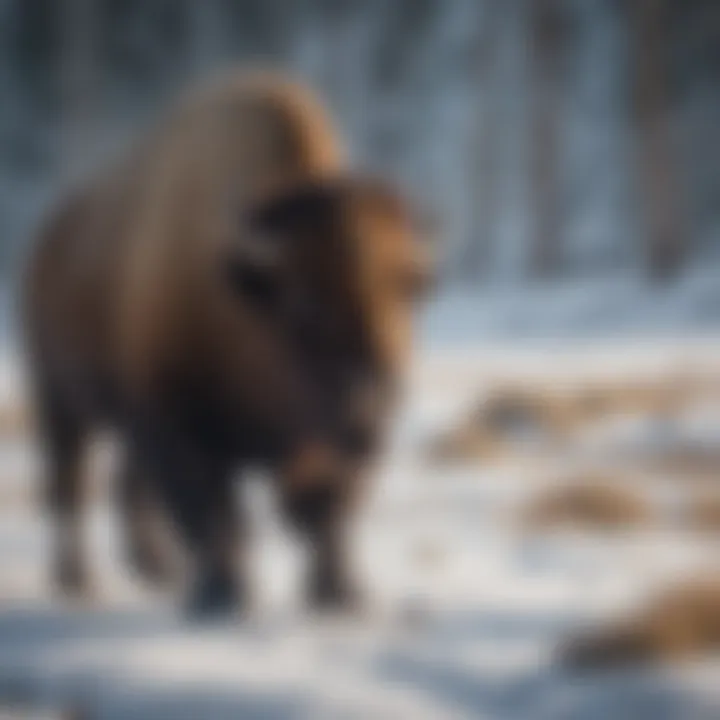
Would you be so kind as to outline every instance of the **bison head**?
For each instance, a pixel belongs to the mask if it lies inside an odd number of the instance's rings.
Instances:
[[[410,349],[414,306],[427,288],[430,275],[429,259],[408,204],[387,186],[375,181],[353,177],[309,182],[285,191],[256,205],[244,219],[249,230],[232,258],[230,277],[234,290],[271,318],[285,332],[310,378],[325,389],[348,448],[362,452],[372,445],[379,421]]]

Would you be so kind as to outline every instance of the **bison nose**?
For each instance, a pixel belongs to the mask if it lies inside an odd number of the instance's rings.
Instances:
[[[312,442],[307,442],[299,446],[290,456],[283,469],[290,487],[299,490],[311,489],[331,485],[338,472],[340,465],[338,456],[331,444],[319,440]]]

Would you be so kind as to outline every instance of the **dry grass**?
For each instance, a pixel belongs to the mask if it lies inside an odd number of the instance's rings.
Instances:
[[[658,416],[676,413],[685,399],[686,392],[683,388],[667,380],[650,380],[611,384],[594,390],[601,397],[600,406],[606,415],[649,415]]]
[[[30,433],[32,426],[32,418],[30,409],[26,404],[18,400],[13,402],[9,401],[0,403],[0,438],[14,438]]]
[[[569,668],[580,669],[614,668],[653,663],[661,663],[684,660],[719,652],[720,646],[720,577],[699,579],[667,589],[641,609],[625,619],[572,639],[560,649],[560,662]]]
[[[608,530],[628,528],[644,524],[651,517],[651,510],[646,500],[637,492],[601,477],[596,478],[586,478],[546,490],[531,500],[523,512],[523,525],[527,528],[534,530],[566,527]]]
[[[703,533],[720,533],[720,495],[703,493],[699,496],[692,498],[689,502],[683,513],[682,521],[685,528]]]
[[[417,544],[412,550],[412,556],[416,566],[426,571],[435,571],[441,568],[447,562],[447,556],[445,551],[441,545],[435,542],[426,540]]]
[[[545,384],[502,383],[478,402],[472,411],[452,428],[431,442],[430,459],[445,461],[462,461],[483,459],[519,449],[529,443],[551,445],[566,444],[591,424],[621,416],[642,416],[660,418],[674,418],[689,400],[697,394],[695,384],[669,377],[649,380],[641,379],[581,383],[573,386]]]
[[[480,403],[471,419],[472,424],[505,435],[521,434],[528,432],[542,432],[549,433],[557,424],[557,403],[552,394],[543,389],[518,386],[509,386],[496,390]]]
[[[500,438],[488,432],[465,426],[461,426],[430,441],[427,453],[430,461],[443,463],[454,462],[488,460],[498,457],[508,450],[507,444]]]
[[[589,423],[620,415],[664,417],[675,415],[694,393],[694,388],[680,383],[671,378],[650,379],[637,379],[621,381],[589,382],[572,386],[508,387],[493,395],[486,407],[486,414],[497,414],[498,410],[522,412],[536,423],[557,434],[566,436],[580,429]]]
[[[655,453],[648,457],[642,457],[636,460],[634,464],[640,469],[651,474],[659,474],[681,480],[704,482],[720,482],[720,451],[714,448],[700,447],[687,447],[679,446]]]
[[[564,423],[560,406],[551,395],[538,390],[516,386],[500,387],[483,399],[469,415],[459,421],[457,425],[431,441],[429,451],[430,459],[438,461],[467,461],[491,459],[513,451],[530,442],[554,442],[562,436]]]

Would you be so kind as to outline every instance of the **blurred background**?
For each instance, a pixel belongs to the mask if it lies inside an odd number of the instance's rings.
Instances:
[[[4,0],[0,5],[0,210],[3,275],[11,278],[39,214],[68,176],[100,162],[167,105],[188,82],[238,63],[278,66],[310,82],[327,99],[359,162],[402,180],[427,200],[442,220],[447,244],[443,272],[448,281],[476,288],[488,283],[523,285],[531,281],[606,277],[622,273],[671,282],[687,271],[720,263],[720,6],[709,0],[205,0]]]
[[[83,712],[82,718],[377,717],[717,718],[720,713],[720,567],[720,9],[717,0],[0,0],[0,284],[3,352],[0,376],[0,707]],[[358,561],[390,618],[341,634],[305,625],[291,600],[297,558],[265,500],[256,499],[259,570],[269,614],[220,634],[190,630],[168,612],[168,600],[148,599],[108,561],[116,548],[112,508],[100,492],[90,530],[107,597],[95,609],[66,609],[52,599],[45,579],[48,533],[34,498],[37,465],[16,353],[12,300],[34,232],[45,213],[69,186],[101,167],[158,117],[189,85],[236,66],[275,67],[311,84],[329,105],[358,165],[400,181],[440,219],[440,283],[421,320],[421,342],[405,406],[361,534]],[[667,673],[599,677],[580,686],[557,668],[558,648],[588,624],[602,634],[569,654],[570,666],[588,661],[633,668],[639,660],[662,664]],[[92,467],[104,484],[103,457]]]

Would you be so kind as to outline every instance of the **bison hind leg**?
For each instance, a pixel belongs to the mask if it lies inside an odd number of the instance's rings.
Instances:
[[[65,403],[58,393],[52,392],[49,386],[45,386],[37,396],[37,410],[45,463],[45,475],[44,492],[46,504],[54,525],[53,554],[51,570],[54,584],[64,594],[75,599],[90,599],[93,594],[83,535],[83,513],[86,497],[85,479],[83,469],[84,452],[87,438],[87,429],[78,413],[73,412],[69,403]]]
[[[125,535],[126,559],[132,571],[150,585],[162,587],[171,584],[179,574],[172,548],[149,472],[143,465],[136,453],[128,452],[122,463],[117,482],[118,505]]]
[[[235,578],[229,573],[210,571],[201,571],[190,591],[185,604],[185,615],[191,619],[200,621],[232,615],[241,605],[241,596]]]

